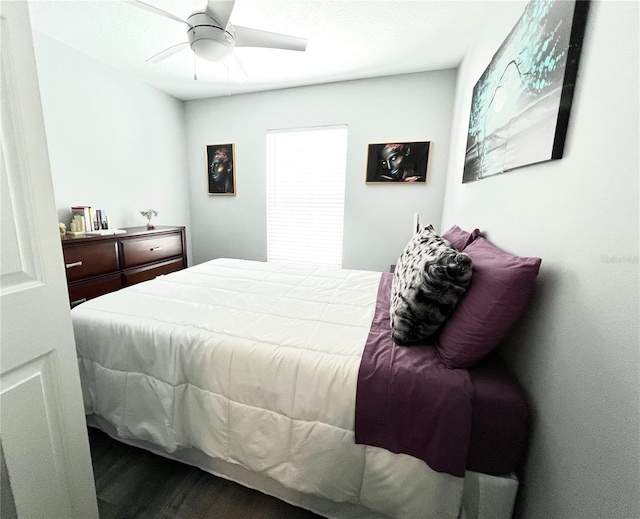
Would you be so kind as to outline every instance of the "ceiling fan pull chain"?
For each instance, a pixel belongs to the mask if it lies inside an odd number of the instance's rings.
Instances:
[[[193,56],[194,70],[194,81],[198,80],[197,79],[197,72],[196,57],[194,52]]]

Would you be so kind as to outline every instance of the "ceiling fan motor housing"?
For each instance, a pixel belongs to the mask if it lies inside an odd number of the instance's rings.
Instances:
[[[220,61],[226,59],[231,55],[235,41],[232,25],[229,23],[226,29],[221,27],[216,21],[205,13],[198,12],[192,14],[187,20],[192,27],[188,31],[188,37],[191,48],[196,55],[201,58],[210,61]]]

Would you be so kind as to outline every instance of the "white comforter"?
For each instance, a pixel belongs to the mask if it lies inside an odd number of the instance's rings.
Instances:
[[[95,412],[114,426],[120,437],[147,440],[170,452],[189,447],[265,475],[292,489],[334,500],[357,503],[384,515],[414,519],[459,517],[465,479],[432,471],[421,460],[354,443],[354,408],[359,363],[374,311],[380,273],[218,259],[86,302],[72,310],[87,415]]]

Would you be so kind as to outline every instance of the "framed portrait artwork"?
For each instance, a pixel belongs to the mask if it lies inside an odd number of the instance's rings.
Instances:
[[[206,146],[208,189],[208,195],[236,195],[235,186],[236,182],[235,175],[234,144],[215,144]]]
[[[368,155],[366,177],[366,183],[426,183],[428,176],[429,158],[432,142],[424,141],[422,142],[400,142],[373,144],[368,145]]]
[[[562,158],[589,6],[589,1],[561,0],[531,0],[526,6],[523,14],[503,43],[474,87],[467,139],[463,177],[463,184],[533,164]]]

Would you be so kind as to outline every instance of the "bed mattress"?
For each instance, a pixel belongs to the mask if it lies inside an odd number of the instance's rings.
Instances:
[[[88,301],[72,310],[86,412],[112,428],[113,434],[125,441],[147,443],[174,457],[195,450],[210,459],[257,475],[295,493],[356,506],[382,516],[402,518],[456,518],[461,514],[463,497],[476,489],[477,473],[468,472],[463,478],[434,470],[418,458],[354,442],[355,395],[360,362],[374,312],[381,273],[218,259]],[[502,496],[497,504],[498,517],[509,517],[517,482],[511,477],[490,479]]]

